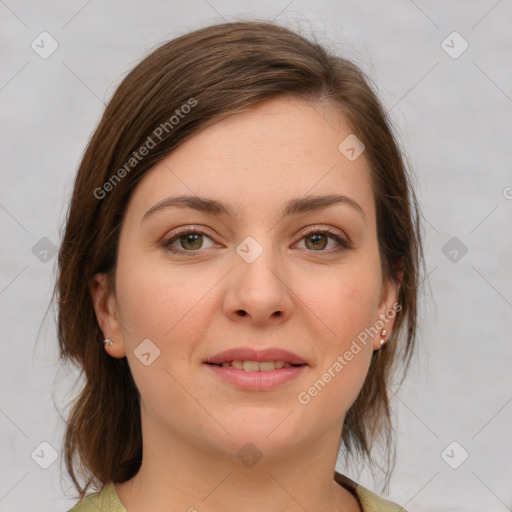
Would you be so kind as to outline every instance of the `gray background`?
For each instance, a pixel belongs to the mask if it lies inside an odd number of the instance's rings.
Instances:
[[[76,371],[58,369],[53,312],[44,319],[55,276],[56,251],[77,164],[107,102],[123,75],[157,44],[193,29],[224,20],[255,17],[276,21],[307,33],[314,31],[320,41],[359,63],[376,82],[416,175],[417,189],[425,219],[427,290],[422,306],[420,346],[409,376],[393,399],[398,435],[398,457],[388,496],[411,511],[512,511],[511,368],[512,290],[511,248],[512,178],[511,168],[512,48],[510,32],[512,8],[510,0],[444,1],[239,1],[38,1],[0,0],[0,106],[2,119],[0,217],[2,241],[0,290],[2,337],[0,416],[0,511],[66,511],[71,507],[69,479],[63,474],[59,458],[45,470],[39,465],[51,462],[50,444],[60,455],[63,426],[59,413],[76,390]],[[32,41],[40,53],[52,48],[44,30],[59,43],[56,51],[45,59],[31,47]],[[376,490],[370,473],[348,474]],[[450,34],[456,30],[470,46],[462,55],[464,41]]]

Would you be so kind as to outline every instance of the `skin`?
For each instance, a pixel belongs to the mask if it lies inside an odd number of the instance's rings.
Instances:
[[[377,321],[397,301],[397,285],[383,280],[378,249],[374,197],[364,153],[352,163],[337,148],[351,132],[348,122],[330,104],[309,104],[296,98],[280,97],[210,126],[186,142],[147,173],[133,191],[121,229],[114,290],[109,289],[105,274],[96,274],[89,284],[97,317],[104,335],[116,344],[104,348],[112,358],[126,357],[140,393],[144,451],[141,469],[132,480],[114,485],[121,501],[129,512],[206,511],[251,511],[360,511],[356,497],[332,480],[344,416],[363,386],[373,351],[381,348],[379,334],[372,338],[334,378],[306,405],[299,403],[297,395],[306,390],[350,347],[357,335]],[[309,364],[298,378],[270,391],[244,391],[221,380],[202,362],[216,353],[237,347],[279,347],[295,352]],[[184,194],[206,196],[240,208],[237,218],[174,207],[161,209],[141,222],[144,213],[164,198]],[[284,218],[279,214],[283,204],[291,198],[335,193],[351,196],[365,214],[345,203]],[[188,253],[179,256],[162,245],[180,227],[202,227],[207,234],[198,240],[177,238],[171,246]],[[160,355],[147,367],[133,354],[139,343],[148,338],[160,349]],[[307,226],[336,229],[352,246],[346,250],[327,234],[316,240],[303,234]],[[249,235],[264,249],[252,264],[241,258],[235,248]],[[236,454],[247,442],[256,446],[263,456],[250,468],[241,463]],[[392,331],[393,319],[385,321],[388,333]]]

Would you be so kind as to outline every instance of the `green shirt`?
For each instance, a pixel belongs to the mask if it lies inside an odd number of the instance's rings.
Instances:
[[[343,475],[335,472],[334,480],[339,484],[354,494],[360,503],[363,512],[407,512],[406,510],[394,503],[382,498]],[[67,512],[127,512],[118,497],[113,484],[110,483],[105,486],[101,492],[94,493],[89,495],[84,498],[71,509]]]

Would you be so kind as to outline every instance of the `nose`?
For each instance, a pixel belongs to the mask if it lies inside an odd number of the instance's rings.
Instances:
[[[226,316],[235,321],[239,321],[243,317],[245,322],[250,322],[255,325],[262,326],[269,322],[278,323],[286,321],[290,316],[293,308],[292,291],[287,282],[286,271],[273,255],[271,249],[262,251],[259,257],[250,263],[241,258],[237,261],[234,270],[229,273],[226,291],[223,305]]]

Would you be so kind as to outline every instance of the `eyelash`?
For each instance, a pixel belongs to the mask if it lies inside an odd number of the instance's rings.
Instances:
[[[351,248],[351,244],[336,231],[328,228],[322,229],[315,227],[309,229],[304,233],[299,241],[312,235],[319,234],[324,234],[335,240],[341,246],[331,250],[307,250],[312,253],[325,253],[330,254],[340,252]],[[161,245],[167,250],[175,254],[182,255],[197,256],[201,250],[184,250],[173,247],[170,245],[184,235],[193,234],[201,234],[211,239],[211,237],[203,230],[196,228],[183,228],[162,241]]]

